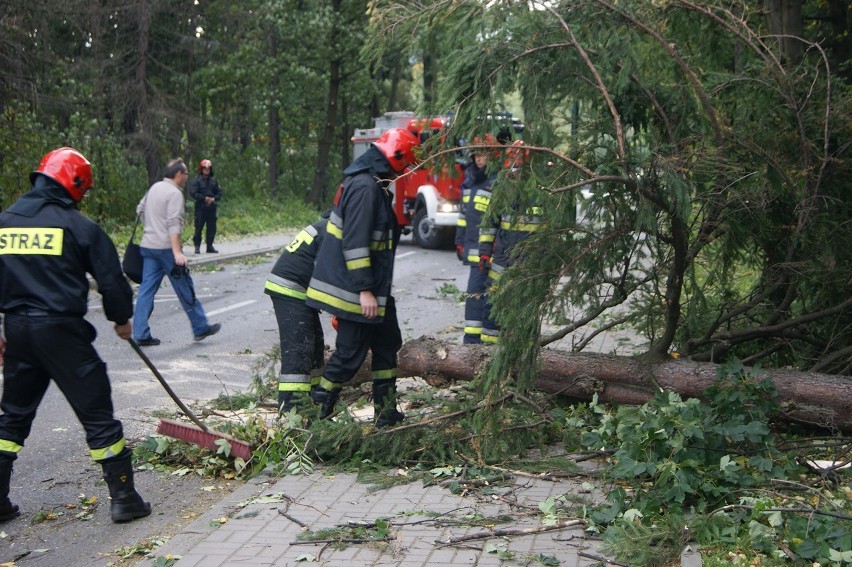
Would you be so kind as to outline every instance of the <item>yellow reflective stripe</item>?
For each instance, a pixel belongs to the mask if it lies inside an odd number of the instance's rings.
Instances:
[[[328,222],[326,230],[328,234],[342,240],[342,228],[336,225],[331,222]]]
[[[481,260],[480,259],[479,255],[476,255],[472,254],[467,256],[467,261],[473,263],[477,263]]]
[[[53,255],[57,256],[62,254],[64,231],[60,228],[44,228],[22,227],[20,228],[0,228],[0,255],[12,254],[19,255]]]
[[[486,207],[490,202],[490,196],[486,196],[477,194],[474,198],[474,203],[479,204],[484,204]]]
[[[305,383],[301,383],[279,382],[278,387],[278,391],[293,392],[309,392],[311,388],[310,382]]]
[[[372,380],[386,380],[395,379],[397,375],[397,369],[396,368],[392,369],[382,370],[377,370],[372,372]]]
[[[307,290],[307,297],[324,304],[346,312],[361,315],[362,311],[360,303],[356,303],[350,302],[325,292],[320,291],[312,287]],[[378,316],[382,317],[386,314],[385,298],[377,298],[379,304],[377,310]]]
[[[264,288],[278,294],[287,296],[302,300],[306,299],[306,294],[302,292],[283,286],[267,280]]]
[[[499,336],[494,336],[483,333],[481,336],[482,343],[495,344],[499,343]]]
[[[519,223],[507,222],[503,221],[505,222],[501,222],[501,228],[506,230],[510,230],[524,232],[535,232],[541,227],[541,223]]]
[[[346,261],[346,266],[347,270],[351,270],[367,268],[371,268],[371,261],[369,257],[358,259],[356,260]]]
[[[318,382],[318,387],[328,391],[338,391],[342,389],[342,384],[335,383],[328,380],[324,377],[320,377],[319,384]]]
[[[310,385],[312,388],[317,386],[320,382],[321,376],[312,376],[310,380]]]
[[[361,308],[360,303],[354,303],[346,301],[327,293],[319,291],[314,288],[309,288],[307,292],[307,297],[341,310],[352,313],[361,314]]]
[[[96,449],[91,449],[90,452],[92,459],[96,461],[101,461],[119,454],[123,451],[126,445],[126,440],[123,438],[114,444],[108,447]]]
[[[477,327],[471,327],[465,326],[464,329],[464,333],[467,334],[474,335],[478,335],[482,333],[482,328],[481,326]]]
[[[0,439],[0,451],[4,452],[13,453],[19,453],[23,446],[13,442],[9,440]]]
[[[459,217],[457,222],[457,226],[464,227],[468,226],[467,225],[466,219],[463,217]]]

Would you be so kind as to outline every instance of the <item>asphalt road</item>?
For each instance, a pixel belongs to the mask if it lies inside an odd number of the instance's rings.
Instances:
[[[234,487],[235,483],[205,480],[193,475],[178,477],[146,472],[137,473],[138,490],[154,505],[152,517],[120,526],[109,522],[108,492],[100,477],[100,467],[90,461],[82,429],[59,391],[52,385],[40,408],[30,437],[15,464],[11,497],[21,508],[21,518],[0,525],[0,563],[14,561],[16,566],[70,567],[114,564],[117,550],[143,544],[146,539],[170,536]],[[189,323],[168,283],[158,294],[151,322],[153,335],[163,341],[161,345],[144,350],[184,402],[214,398],[224,392],[231,394],[248,388],[258,359],[277,345],[277,328],[270,300],[261,290],[276,257],[270,256],[225,264],[214,270],[196,269],[193,273],[196,295],[200,298],[211,322],[222,322],[222,332],[201,342],[194,342]],[[405,236],[398,247],[394,291],[404,340],[428,335],[449,340],[460,340],[464,308],[450,291],[465,289],[468,270],[460,265],[453,251],[428,251],[417,247]],[[95,345],[107,364],[112,383],[116,414],[124,423],[126,437],[132,442],[154,433],[159,419],[153,416],[157,410],[174,410],[174,404],[128,344],[118,338],[100,310],[100,297],[92,292],[89,319],[99,332]],[[323,317],[327,343],[333,345],[334,335],[327,317]],[[97,496],[93,511],[84,510],[80,501]],[[49,511],[56,519],[39,521]]]

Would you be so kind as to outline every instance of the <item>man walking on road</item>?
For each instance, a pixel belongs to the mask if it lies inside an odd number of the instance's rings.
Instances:
[[[110,384],[105,365],[92,344],[96,336],[95,328],[84,318],[88,307],[89,284],[86,273],[94,276],[107,319],[115,323],[115,332],[122,340],[131,337],[132,291],[122,272],[116,248],[102,228],[74,208],[92,186],[91,165],[83,155],[68,146],[48,153],[30,176],[33,188],[0,216],[0,312],[5,313],[5,338],[0,337],[0,358],[4,379],[0,419],[0,523],[17,517],[20,509],[9,500],[12,465],[29,434],[36,412],[52,378],[57,384],[84,428],[92,459],[101,464],[111,497],[111,518],[120,523],[149,515],[152,507],[135,491],[130,451],[126,446],[122,423],[114,418]]]
[[[182,250],[181,236],[183,225],[185,203],[182,191],[188,179],[188,169],[181,159],[173,159],[167,164],[163,180],[152,185],[137,207],[137,214],[142,215],[144,230],[140,248],[143,259],[143,273],[136,303],[136,310],[133,321],[133,337],[140,346],[155,346],[160,344],[160,340],[152,336],[149,322],[154,306],[154,299],[164,277],[167,276],[190,322],[195,342],[220,332],[221,323],[209,324],[202,305],[195,294],[193,282],[187,267],[187,259]]]

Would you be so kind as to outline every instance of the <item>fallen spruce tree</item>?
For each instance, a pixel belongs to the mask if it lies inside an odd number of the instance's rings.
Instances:
[[[705,391],[717,378],[719,365],[682,360],[649,361],[634,357],[583,353],[572,353],[544,348],[540,353],[535,389],[588,402],[596,392],[599,400],[621,404],[638,405],[651,400],[656,389],[675,391],[685,398],[692,397],[701,399]],[[782,420],[822,427],[835,431],[852,432],[852,380],[845,377],[786,369],[767,369],[762,371],[773,379],[777,392],[775,401],[779,408],[777,417]],[[451,381],[470,381],[481,373],[494,347],[456,344],[425,337],[405,342],[399,354],[398,365],[400,376],[419,376],[435,387]]]

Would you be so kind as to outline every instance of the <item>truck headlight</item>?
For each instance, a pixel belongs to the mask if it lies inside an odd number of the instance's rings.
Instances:
[[[459,212],[459,205],[455,203],[447,202],[439,203],[437,208],[438,212],[447,213],[455,213]]]

